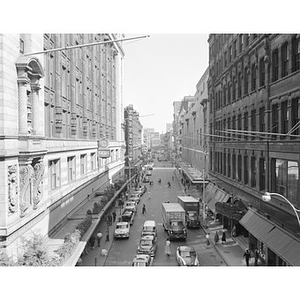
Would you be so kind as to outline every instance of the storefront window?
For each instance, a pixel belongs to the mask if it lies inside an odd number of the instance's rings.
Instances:
[[[285,197],[290,201],[296,205],[297,205],[297,199],[298,189],[297,189],[299,177],[299,171],[298,162],[294,161],[291,161],[276,159],[275,166],[275,192],[279,193]]]

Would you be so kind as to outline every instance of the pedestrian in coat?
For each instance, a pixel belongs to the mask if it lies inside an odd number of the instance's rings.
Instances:
[[[209,235],[207,232],[206,237],[206,246],[209,247],[210,245]]]
[[[166,240],[165,249],[165,254],[168,256],[170,256],[171,252],[170,243],[171,245],[169,238]]]
[[[226,233],[227,232],[223,231],[221,241],[222,239],[222,243],[226,243]]]
[[[246,249],[246,250],[243,256],[245,257],[246,265],[249,266],[249,262],[251,254],[250,255],[249,249]]]
[[[113,219],[111,214],[109,214],[108,217],[109,226],[113,225],[112,224],[112,219]]]
[[[216,245],[219,241],[219,236],[217,231],[216,232],[215,230],[214,241]]]
[[[109,238],[109,227],[107,227],[106,232],[106,241],[107,243],[110,239]]]
[[[94,249],[95,243],[95,237],[93,236],[91,236],[89,241],[90,243],[91,248]]]
[[[116,211],[114,210],[112,214],[113,218],[113,222],[115,222],[116,218]]]
[[[255,266],[259,265],[258,264],[259,254],[259,250],[256,248],[254,252]]]
[[[144,203],[142,209],[142,214],[145,214],[146,212],[146,207]]]
[[[98,247],[100,247],[102,237],[102,233],[99,231],[96,236],[97,240]]]

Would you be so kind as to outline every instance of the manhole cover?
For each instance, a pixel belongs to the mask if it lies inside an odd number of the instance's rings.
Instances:
[[[223,251],[223,253],[231,253],[228,251]]]

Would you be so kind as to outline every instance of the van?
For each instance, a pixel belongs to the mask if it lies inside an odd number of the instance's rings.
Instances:
[[[146,220],[144,223],[142,231],[142,237],[145,236],[150,235],[154,236],[154,237],[156,241],[157,237],[156,222],[153,220]]]

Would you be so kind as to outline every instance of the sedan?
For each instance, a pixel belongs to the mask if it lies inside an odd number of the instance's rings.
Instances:
[[[200,266],[200,263],[196,252],[193,246],[178,246],[176,252],[176,259],[179,266]]]
[[[131,195],[131,198],[130,196],[129,201],[133,201],[137,203],[137,205],[140,201],[140,197],[135,195]]]
[[[137,253],[138,254],[147,254],[152,256],[153,257],[155,256],[157,248],[156,240],[154,236],[142,236],[140,242],[138,246]]]
[[[136,254],[136,255],[132,263],[132,266],[151,266],[153,261],[153,259],[150,255],[142,254]]]
[[[118,222],[115,229],[114,236],[116,238],[129,238],[130,232],[130,226],[128,222]]]

